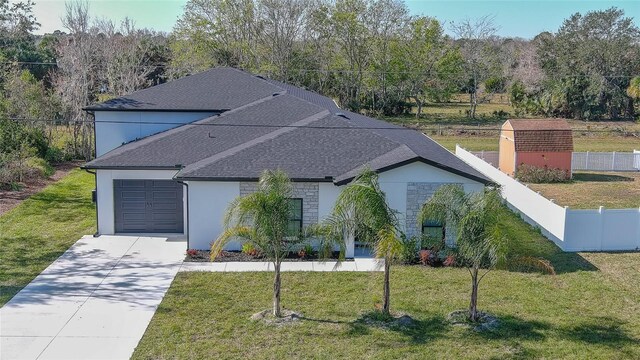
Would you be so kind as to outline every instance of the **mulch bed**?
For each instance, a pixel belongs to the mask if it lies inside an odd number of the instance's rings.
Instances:
[[[264,262],[268,260],[263,257],[256,257],[237,251],[224,251],[212,262]],[[187,255],[184,262],[211,262],[210,257],[210,251],[202,250],[197,250],[194,256]],[[319,261],[316,255],[302,258],[296,253],[291,252],[282,261],[291,262]],[[337,260],[340,252],[334,252],[331,258],[326,260]],[[342,261],[353,261],[353,259],[346,259]]]
[[[74,169],[80,166],[81,162],[65,162],[53,166],[55,169],[55,173],[47,179],[34,179],[27,182],[21,183],[22,187],[20,190],[16,191],[0,190],[0,215],[10,210],[18,205],[24,200],[37,193],[47,186],[61,179]]]

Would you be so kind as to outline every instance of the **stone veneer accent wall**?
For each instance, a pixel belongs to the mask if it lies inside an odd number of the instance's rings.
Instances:
[[[318,183],[306,182],[293,182],[293,198],[303,198],[303,226],[309,226],[307,225],[318,223],[319,195],[319,187]],[[240,195],[243,196],[256,191],[257,183],[253,182],[240,182]]]
[[[429,199],[430,199],[440,186],[446,185],[446,183],[423,183],[411,182],[407,184],[406,221],[405,225],[406,235],[409,237],[421,234],[421,227],[418,226],[417,219],[421,206]],[[448,243],[452,243],[454,238],[451,230],[447,228],[445,232],[446,234],[446,239]]]

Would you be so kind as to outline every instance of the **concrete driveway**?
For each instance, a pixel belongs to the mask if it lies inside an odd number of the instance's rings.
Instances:
[[[129,359],[181,265],[186,247],[185,241],[173,241],[158,237],[114,236],[103,236],[96,238],[85,236],[75,244],[28,285],[0,310],[0,360],[17,359]]]

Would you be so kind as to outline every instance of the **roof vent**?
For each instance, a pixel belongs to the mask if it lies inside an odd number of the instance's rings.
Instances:
[[[347,117],[344,113],[340,112],[336,112],[338,113],[335,113],[335,115],[346,119],[349,119],[349,117]]]
[[[266,80],[266,78],[262,75],[255,75],[256,77],[261,79]]]
[[[285,94],[287,92],[285,91],[279,91],[281,92],[276,92],[272,94],[273,97]]]

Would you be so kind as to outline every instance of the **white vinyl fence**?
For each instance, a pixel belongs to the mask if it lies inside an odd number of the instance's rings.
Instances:
[[[572,170],[575,171],[585,170],[592,171],[640,171],[640,152],[635,151],[633,152],[573,152],[572,157]]]
[[[596,210],[576,210],[560,206],[507,175],[468,151],[456,146],[456,155],[501,186],[502,196],[507,202],[509,207],[519,212],[525,221],[539,228],[546,237],[553,241],[564,251],[601,251],[636,250],[640,248],[640,208],[628,209],[605,209],[601,207]]]
[[[636,150],[632,152],[573,152],[572,157],[572,171],[640,171],[640,151]],[[499,151],[477,151],[471,153],[481,159],[497,168],[499,163]]]

